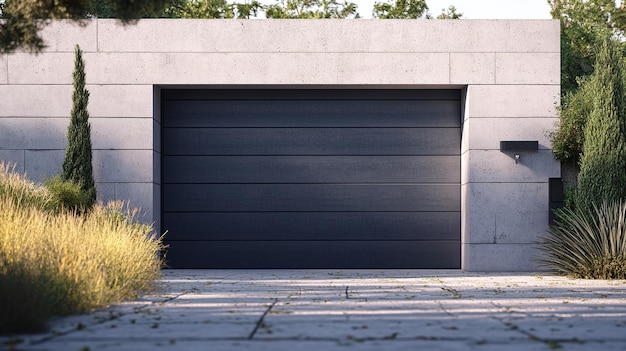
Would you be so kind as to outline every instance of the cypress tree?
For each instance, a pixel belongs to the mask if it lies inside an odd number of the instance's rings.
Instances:
[[[89,92],[85,87],[85,79],[84,64],[80,47],[76,44],[75,51],[75,66],[73,74],[73,85],[74,89],[72,97],[73,102],[67,136],[68,141],[63,166],[62,179],[79,185],[84,195],[84,205],[86,209],[90,208],[95,204],[96,198],[96,194],[95,183],[93,175],[92,158],[92,147],[90,135],[90,125],[88,120],[89,116],[87,108],[89,97]]]
[[[589,209],[595,204],[599,206],[604,200],[613,201],[626,198],[626,108],[624,75],[625,71],[622,54],[615,42],[606,37],[596,58],[596,69],[591,80],[593,106],[584,133],[584,143],[576,197],[576,205],[583,209]]]

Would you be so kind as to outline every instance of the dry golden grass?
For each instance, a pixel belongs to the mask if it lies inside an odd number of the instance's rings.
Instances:
[[[42,329],[45,325],[45,319],[52,315],[63,315],[87,311],[94,308],[134,297],[140,292],[150,290],[158,277],[162,262],[159,255],[163,247],[161,239],[156,236],[151,227],[137,222],[132,212],[122,213],[122,204],[115,203],[104,206],[97,206],[89,213],[81,215],[71,212],[54,210],[54,197],[43,188],[29,182],[23,177],[10,172],[4,165],[0,164],[0,332],[16,332]],[[38,320],[35,315],[41,315],[44,321]]]

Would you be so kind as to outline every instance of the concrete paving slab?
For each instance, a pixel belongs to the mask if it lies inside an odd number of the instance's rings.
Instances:
[[[536,273],[515,273],[471,274],[458,271],[382,270],[164,270],[158,292],[145,295],[134,301],[119,304],[84,315],[53,319],[48,333],[0,337],[0,350],[169,350],[396,350],[419,349],[448,350],[583,350],[626,350],[626,281],[601,281],[579,280]]]
[[[243,339],[247,338],[255,326],[248,323],[220,323],[219,325],[206,323],[184,323],[184,321],[179,321],[176,323],[162,323],[158,320],[151,323],[127,323],[123,320],[119,320],[108,323],[90,327],[85,329],[82,333],[71,333],[58,337],[58,341],[71,340],[161,340],[160,341],[180,338],[185,339],[218,339],[222,338]]]
[[[320,338],[347,340],[353,339],[365,341],[370,340],[409,340],[430,339],[473,342],[478,343],[485,339],[484,334],[495,334],[490,340],[502,343],[513,340],[522,339],[527,339],[527,336],[497,320],[489,319],[463,319],[439,319],[399,318],[395,320],[382,320],[374,318],[352,318],[348,321],[321,322],[292,322],[287,318],[266,318],[254,337],[265,340],[282,339],[298,339],[302,340]]]
[[[386,341],[377,341],[345,340],[340,341],[330,340],[305,340],[296,342],[292,340],[266,341],[242,341],[238,340],[230,341],[212,341],[210,344],[202,340],[174,340],[165,342],[157,341],[147,343],[135,342],[123,342],[119,341],[109,342],[102,341],[93,343],[88,346],[84,343],[79,342],[63,343],[53,343],[47,344],[60,350],[81,350],[86,347],[96,350],[138,351],[171,350],[204,351],[208,350],[215,351],[245,350],[254,351],[299,351],[318,350],[329,351],[364,350],[378,351],[382,350],[389,351],[424,350],[458,351],[471,350],[501,350],[505,346],[501,344],[490,344],[477,345],[469,343],[456,343],[444,344],[436,340],[414,340],[410,341],[400,340],[390,342]],[[523,348],[517,350],[542,351],[551,350],[542,344],[527,341],[523,343]],[[50,348],[39,348],[32,351],[46,351]]]

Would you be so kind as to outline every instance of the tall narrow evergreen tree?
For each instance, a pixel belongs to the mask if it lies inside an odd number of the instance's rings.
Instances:
[[[613,40],[606,37],[596,58],[596,69],[591,79],[593,106],[586,124],[583,151],[581,162],[581,169],[578,179],[578,188],[576,196],[576,205],[584,209],[590,209],[594,203],[599,206],[605,200],[611,201],[626,199],[626,130],[625,71],[622,54],[618,46]]]
[[[88,109],[89,92],[85,87],[85,79],[84,64],[80,47],[76,44],[75,53],[75,66],[73,74],[73,83],[74,89],[72,97],[73,103],[67,135],[68,142],[63,165],[62,179],[66,181],[70,181],[80,185],[84,196],[84,207],[89,208],[95,204],[96,198],[96,192],[93,174],[91,138]]]

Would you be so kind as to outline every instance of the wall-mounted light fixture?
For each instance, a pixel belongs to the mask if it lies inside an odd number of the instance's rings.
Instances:
[[[514,152],[514,157],[516,165],[521,157],[519,152],[529,152],[538,151],[538,141],[500,141],[500,151],[507,151]]]

